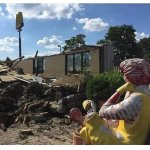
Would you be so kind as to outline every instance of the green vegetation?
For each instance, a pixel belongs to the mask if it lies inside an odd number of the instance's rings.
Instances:
[[[142,54],[144,58],[150,58],[150,37],[146,38],[144,38],[139,41],[138,46],[141,51]]]
[[[97,44],[101,44],[110,42],[114,45],[114,49],[115,65],[121,64],[119,63],[124,60],[124,59],[137,57],[141,57],[141,53],[137,47],[135,31],[136,31],[133,27],[132,25],[121,25],[119,26],[113,26],[109,28],[108,33],[106,33],[105,38],[106,39],[99,39],[101,40],[97,41]]]
[[[64,51],[69,51],[73,49],[75,49],[82,46],[86,46],[84,38],[85,40],[86,36],[83,34],[79,34],[77,35],[76,36],[71,38],[72,39],[66,40],[65,41],[65,46],[63,47],[64,49]]]
[[[118,88],[125,83],[125,82],[121,73],[115,72],[108,72],[106,73],[107,72],[103,73],[94,77],[90,78],[87,83],[86,90],[86,94],[88,99],[91,99],[96,101],[99,100],[107,100],[116,90]]]
[[[114,47],[114,65],[117,66],[125,59],[134,58],[149,58],[150,56],[150,37],[141,39],[136,39],[136,31],[132,25],[127,25],[123,24],[125,25],[114,26],[110,27],[104,38],[105,39],[101,39],[96,43],[99,44],[112,43]],[[138,40],[140,41],[137,41]]]

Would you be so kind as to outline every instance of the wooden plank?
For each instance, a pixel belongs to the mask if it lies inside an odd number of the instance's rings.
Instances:
[[[31,83],[33,81],[26,80],[22,78],[17,77],[13,77],[16,79],[27,83]]]
[[[2,81],[7,82],[16,81],[16,79],[14,77],[6,75],[0,75],[1,82]]]

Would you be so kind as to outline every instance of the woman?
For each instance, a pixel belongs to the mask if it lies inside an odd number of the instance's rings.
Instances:
[[[126,84],[117,89],[115,93],[104,103],[99,112],[99,116],[95,113],[89,113],[84,122],[84,127],[80,130],[80,134],[85,144],[145,144],[146,138],[150,130],[150,116],[149,118],[150,110],[150,91],[149,87],[150,81],[150,65],[143,59],[133,58],[135,59],[128,59],[122,62],[120,65],[121,72],[123,73]],[[120,96],[126,92],[126,95],[123,101],[119,101]],[[112,127],[111,125],[112,119],[113,121]],[[109,122],[109,127],[108,125],[106,122]],[[115,121],[115,126],[113,125]]]

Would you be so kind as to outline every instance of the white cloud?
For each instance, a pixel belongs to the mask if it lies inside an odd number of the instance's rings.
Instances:
[[[144,32],[141,33],[135,32],[137,42],[138,41],[140,41],[140,39],[147,38],[150,36],[149,34],[145,34]]]
[[[1,6],[0,8],[0,15],[2,16],[6,15],[3,13]]]
[[[14,51],[14,48],[12,47],[18,46],[18,39],[14,37],[6,37],[1,39],[0,40],[0,51],[5,51],[10,52]]]
[[[5,15],[2,11],[1,14],[0,12],[1,16],[5,16]]]
[[[43,37],[43,39],[37,41],[37,45],[41,45],[45,47],[45,48],[49,48],[53,49],[54,48],[58,48],[58,45],[62,45],[64,43],[60,40],[61,36],[52,35],[51,37]]]
[[[1,39],[0,40],[0,46],[5,46],[3,45],[10,46],[18,46],[18,39],[15,37],[6,37]]]
[[[76,19],[77,22],[81,24],[84,24],[83,29],[90,31],[98,31],[98,32],[103,30],[107,28],[109,25],[109,24],[104,22],[101,18],[95,18],[91,19],[87,18],[83,18],[79,19]]]
[[[86,18],[82,18],[80,19],[76,18],[76,21],[79,23],[85,23],[90,19]]]
[[[78,28],[74,27],[73,26],[73,30],[76,30]]]
[[[6,10],[8,11],[9,17],[14,18],[19,11],[23,12],[23,17],[29,19],[35,18],[36,19],[63,19],[67,18],[68,19],[72,18],[72,17],[74,13],[82,10],[83,9],[84,9],[82,5],[77,3],[75,4],[63,3],[59,4],[53,3],[48,3],[38,4],[40,3],[34,4],[26,4],[12,3],[8,3],[10,4],[6,4]]]
[[[0,52],[3,52],[1,51],[6,52],[11,52],[15,50],[11,47],[9,46],[0,46]]]

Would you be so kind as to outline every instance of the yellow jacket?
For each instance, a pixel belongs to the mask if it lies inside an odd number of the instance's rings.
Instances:
[[[103,119],[98,116],[98,114],[94,113],[93,114],[85,123],[85,126],[81,129],[80,134],[82,138],[86,144],[100,144],[109,145],[116,144],[114,145],[127,144],[144,144],[147,136],[150,130],[150,116],[149,118],[150,112],[150,96],[140,93],[135,93],[142,97],[142,108],[141,112],[139,116],[133,124],[127,124],[125,121],[121,120],[119,122],[119,126],[115,129],[108,128]],[[118,138],[115,134],[119,134],[122,138]]]
[[[138,95],[142,97],[142,109],[140,114],[136,121],[131,125],[129,125],[124,121],[123,120],[119,121],[119,125],[116,131],[120,133],[121,133],[121,134],[124,138],[123,143],[128,144],[140,144],[140,145],[145,143],[146,138],[150,130],[150,115],[149,117],[150,113],[150,96],[149,96],[145,94],[139,93],[135,93]]]
[[[85,126],[80,130],[80,134],[86,145],[87,144],[111,144],[109,145],[114,144],[119,144],[119,142],[116,136],[115,135],[114,131],[108,128],[105,123],[104,120],[99,117],[98,114],[94,113],[93,112],[93,116],[85,122]]]

